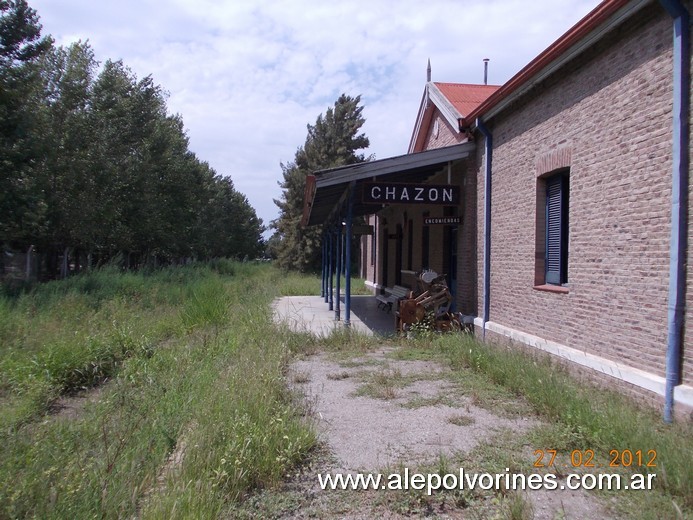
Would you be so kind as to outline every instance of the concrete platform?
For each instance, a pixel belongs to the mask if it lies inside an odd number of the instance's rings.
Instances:
[[[274,320],[278,323],[287,323],[292,330],[302,332],[309,332],[318,336],[327,336],[335,329],[344,327],[345,312],[343,296],[341,302],[340,321],[335,320],[335,311],[330,311],[328,304],[324,302],[324,298],[317,296],[292,296],[279,298],[273,302],[273,312]],[[378,308],[378,303],[374,296],[362,295],[351,295],[350,328],[365,334],[387,336],[395,334],[395,318],[393,314]]]

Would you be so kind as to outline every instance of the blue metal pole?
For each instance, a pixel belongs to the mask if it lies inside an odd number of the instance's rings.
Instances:
[[[687,213],[689,151],[690,39],[690,16],[685,6],[678,0],[660,0],[661,4],[673,18],[673,109],[672,156],[672,215],[671,222],[669,287],[668,302],[668,337],[666,357],[666,375],[664,421],[670,424],[674,419],[675,387],[681,383],[681,365],[686,286],[685,271],[688,226]]]
[[[334,250],[333,243],[332,232],[328,232],[329,242],[329,278],[328,283],[329,301],[329,305],[328,310],[333,311],[333,281],[334,259]]]
[[[321,238],[321,292],[320,296],[325,298],[325,275],[326,271],[325,266],[325,239],[324,234]]]
[[[346,267],[348,262],[346,260],[346,248],[347,247],[343,246],[342,269],[342,275],[345,275],[346,273]],[[344,237],[344,240],[346,240],[346,237]]]
[[[345,260],[346,264],[345,269],[345,275],[346,279],[345,284],[345,326],[350,327],[351,299],[351,251],[353,215],[353,199],[354,187],[352,183],[350,191],[346,220],[345,237],[346,242],[345,253]]]
[[[343,238],[342,233],[342,228],[341,223],[338,228],[337,235],[337,257],[336,280],[336,290],[335,315],[335,321],[339,321],[341,317],[340,314],[340,295],[340,287],[342,264],[342,242]]]

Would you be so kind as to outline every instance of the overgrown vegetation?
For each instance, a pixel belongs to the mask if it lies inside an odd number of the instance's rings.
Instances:
[[[267,498],[303,460],[311,459],[317,436],[305,407],[288,392],[285,369],[292,356],[330,350],[344,367],[364,364],[362,354],[383,341],[341,331],[319,341],[305,333],[290,333],[272,323],[269,304],[277,295],[319,292],[320,280],[310,276],[286,274],[269,265],[222,261],[137,273],[103,269],[0,298],[0,517],[81,518],[93,517],[212,518],[238,512],[252,518],[261,488]],[[611,392],[596,392],[575,382],[561,368],[510,349],[482,345],[469,336],[429,334],[414,340],[390,340],[392,359],[446,361],[454,369],[450,381],[476,405],[506,410],[514,394],[521,405],[503,413],[540,416],[544,425],[520,436],[508,432],[466,454],[439,462],[441,472],[463,467],[487,471],[534,471],[526,455],[527,447],[558,450],[556,470],[567,471],[571,450],[593,450],[602,463],[611,449],[657,450],[655,492],[611,492],[610,508],[627,516],[647,518],[674,516],[678,506],[685,518],[693,509],[693,459],[690,424],[664,425],[657,414]],[[425,513],[433,504],[492,511],[506,518],[524,518],[532,509],[522,497],[504,492],[484,496],[466,493],[449,495],[371,494],[369,500],[403,514]],[[389,399],[393,391],[426,375],[408,377],[394,371],[376,370],[363,381],[366,394]],[[474,427],[474,418],[462,410],[449,421],[462,427]],[[348,509],[348,500],[362,500],[362,495],[341,494],[336,503]],[[329,380],[351,377],[346,370],[333,373]],[[649,468],[635,467],[621,471],[647,472]],[[436,399],[407,406],[432,406]]]
[[[202,264],[138,274],[104,270],[41,286],[14,299],[0,297],[0,372],[2,381],[0,447],[0,517],[153,517],[214,517],[228,500],[238,499],[253,489],[274,484],[315,445],[315,435],[286,390],[282,372],[296,339],[275,328],[269,316],[269,302],[279,294],[282,281],[291,278],[266,265],[217,262],[214,270]],[[98,399],[85,398],[77,416],[62,416],[59,407],[68,396],[100,382]]]
[[[656,473],[658,488],[678,506],[689,512],[693,510],[693,432],[689,424],[682,422],[672,425],[665,425],[657,414],[649,408],[636,406],[632,400],[611,391],[595,391],[594,387],[579,384],[562,368],[545,357],[535,358],[516,349],[484,345],[473,338],[447,335],[434,340],[432,346],[438,348],[455,368],[462,370],[469,369],[486,377],[495,383],[523,397],[532,405],[536,413],[553,425],[549,431],[536,437],[543,444],[540,449],[557,449],[563,453],[562,464],[570,466],[568,457],[572,450],[593,450],[600,464],[608,467],[610,450],[642,451],[656,450],[656,466],[636,465],[625,469],[641,473]]]
[[[324,115],[318,116],[314,125],[307,125],[308,132],[304,145],[298,149],[292,162],[281,165],[283,180],[280,184],[282,191],[281,199],[274,201],[279,209],[280,215],[270,226],[276,231],[268,242],[268,249],[281,268],[302,271],[316,271],[320,269],[322,224],[306,228],[300,225],[303,214],[304,196],[307,176],[312,175],[315,171],[367,161],[366,155],[357,151],[368,148],[369,140],[364,133],[359,133],[365,121],[360,104],[360,96],[352,97],[343,93],[335,102],[333,107],[329,107]],[[353,254],[351,260],[356,263],[357,255]],[[353,239],[354,244],[358,244],[359,237]],[[359,249],[353,247],[354,254]]]

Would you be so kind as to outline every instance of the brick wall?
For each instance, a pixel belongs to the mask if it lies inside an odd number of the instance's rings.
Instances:
[[[431,119],[431,123],[426,136],[423,149],[427,150],[449,146],[463,142],[467,137],[460,133],[457,128],[453,128],[447,120],[441,115],[440,111],[436,108]]]
[[[564,68],[488,123],[494,135],[493,168],[491,276],[491,321],[663,376],[667,335],[667,302],[669,255],[671,171],[672,46],[671,20],[656,3],[638,17],[614,32],[614,36]],[[555,166],[570,166],[568,294],[535,290],[538,178]],[[477,235],[478,309],[482,308],[483,225],[484,217],[483,140],[480,136],[477,151]],[[684,383],[693,384],[691,341],[686,338]]]

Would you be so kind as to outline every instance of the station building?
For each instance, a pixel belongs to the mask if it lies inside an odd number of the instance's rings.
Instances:
[[[454,309],[473,321],[476,334],[484,338],[509,342],[519,348],[548,352],[593,382],[617,387],[662,407],[667,421],[674,412],[688,414],[693,408],[693,346],[686,325],[692,322],[690,252],[691,237],[688,180],[691,141],[690,130],[690,0],[606,0],[502,86],[431,82],[430,71],[406,155],[318,172],[307,180],[304,219],[306,225],[334,223],[334,236],[352,236],[351,220],[362,215],[369,226],[361,237],[360,273],[376,293],[394,285],[412,286],[415,274],[428,269],[445,274],[454,296]],[[339,242],[327,232],[325,245]]]

